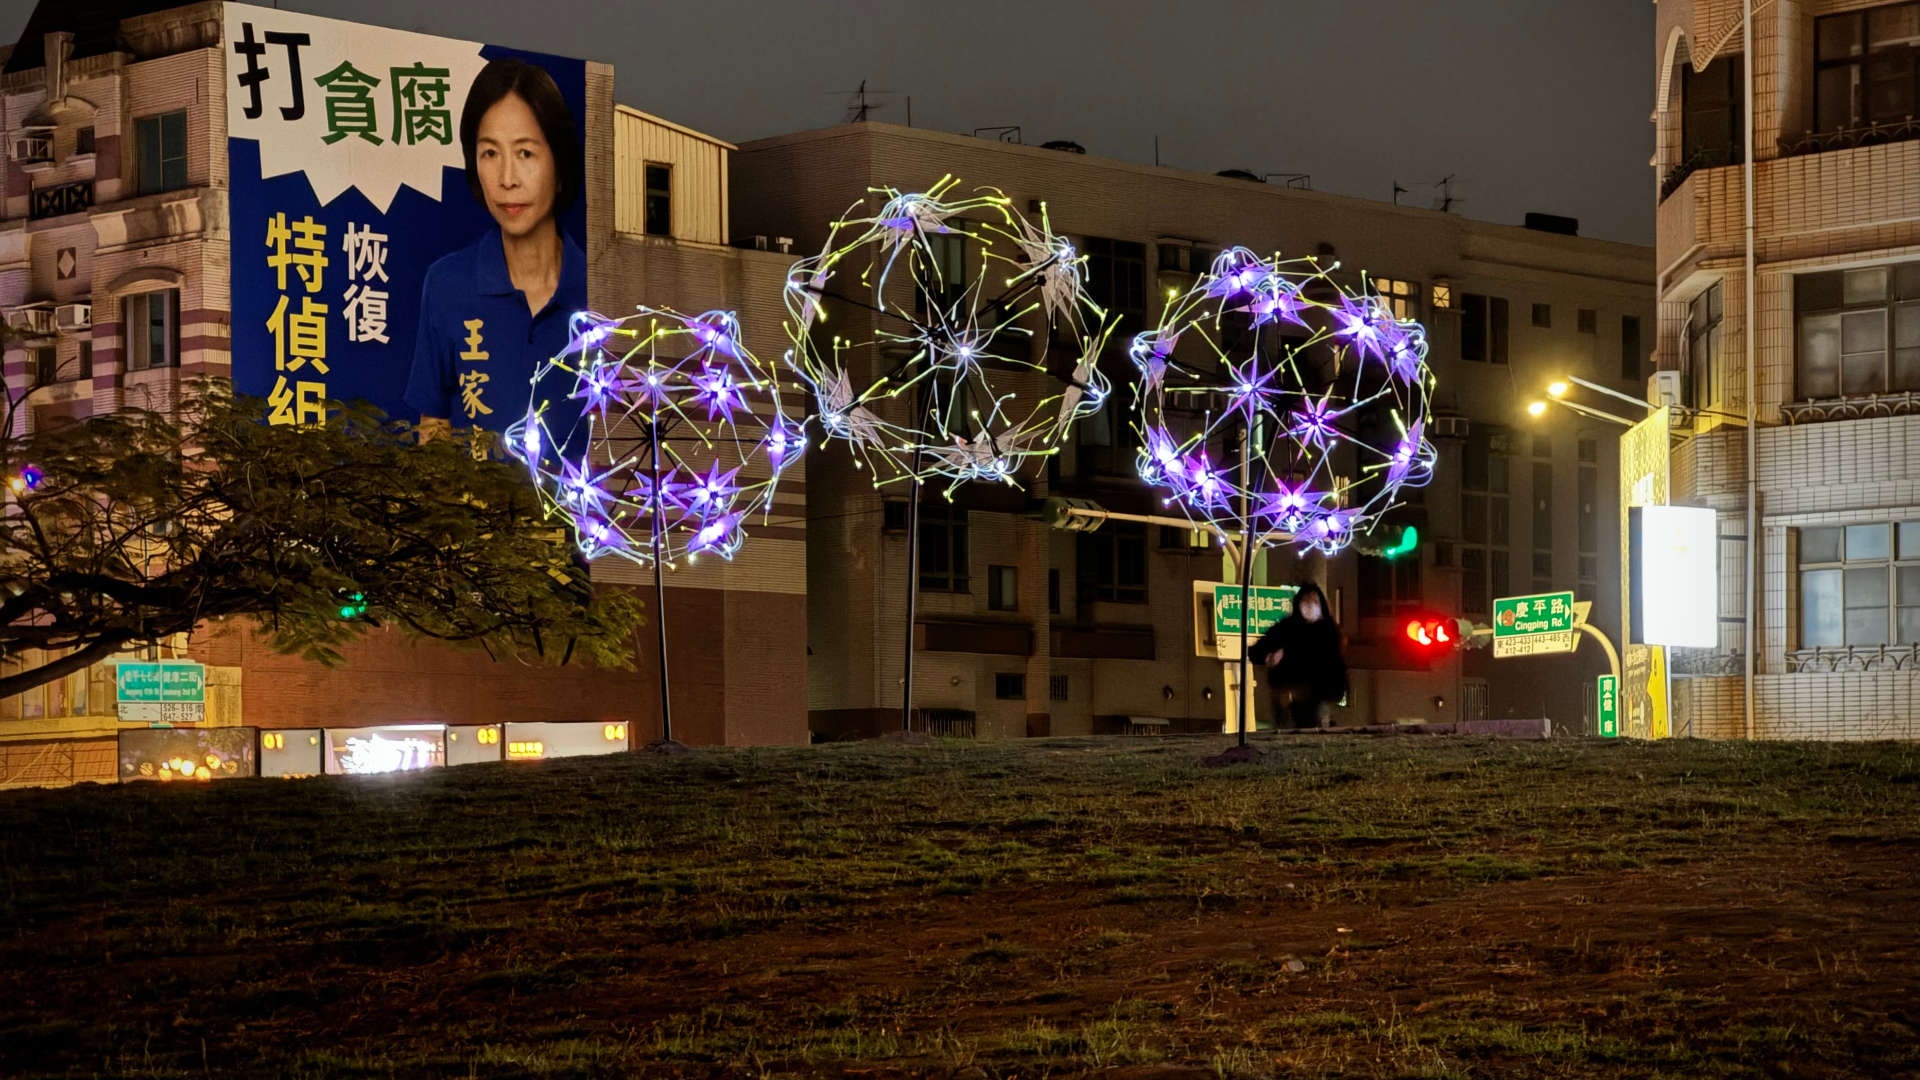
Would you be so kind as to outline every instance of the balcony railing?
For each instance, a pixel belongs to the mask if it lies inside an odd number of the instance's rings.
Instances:
[[[1779,154],[1785,157],[1875,145],[1891,142],[1920,139],[1920,118],[1909,117],[1903,120],[1869,124],[1825,132],[1809,132],[1789,137],[1784,135],[1779,141]]]
[[[1789,424],[1831,421],[1920,414],[1920,393],[1906,391],[1902,392],[1871,394],[1840,398],[1786,402],[1781,405],[1781,412]]]
[[[1687,180],[1698,169],[1721,167],[1733,164],[1744,155],[1740,148],[1702,148],[1694,151],[1673,167],[1662,180],[1659,197],[1663,202]]]
[[[1822,647],[1790,651],[1785,656],[1788,672],[1840,672],[1913,671],[1920,670],[1920,642],[1897,645]]]

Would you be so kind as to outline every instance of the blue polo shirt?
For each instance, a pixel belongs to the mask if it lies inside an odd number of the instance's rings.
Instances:
[[[570,344],[570,317],[587,306],[586,260],[580,248],[562,232],[562,263],[555,293],[537,314],[529,311],[525,294],[510,281],[500,231],[493,227],[468,246],[445,255],[431,265],[424,278],[416,344],[404,401],[422,415],[447,419],[455,427],[474,427],[500,433],[527,416],[534,372]],[[566,440],[579,413],[579,402],[569,398],[575,387],[574,376],[554,371],[539,389],[548,402],[547,427],[557,440]]]

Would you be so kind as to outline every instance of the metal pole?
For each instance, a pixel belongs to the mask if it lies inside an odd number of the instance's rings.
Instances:
[[[1755,737],[1755,588],[1757,532],[1756,424],[1756,269],[1755,246],[1754,102],[1752,0],[1745,0],[1743,21],[1744,99],[1745,309],[1743,333],[1745,352],[1746,471],[1746,525],[1744,591],[1744,727],[1747,740]]]
[[[916,449],[913,469],[915,474],[911,485],[907,527],[905,628],[902,701],[903,705],[902,731],[911,730],[911,715],[913,695],[914,639],[914,624],[916,615],[918,574],[917,569],[918,527],[921,484],[918,475],[920,456]]]
[[[656,604],[655,621],[657,629],[657,639],[662,727],[662,741],[672,742],[666,624],[665,619],[662,547],[663,515],[659,454],[658,416],[656,411],[650,422],[653,511],[652,550]]]
[[[1249,589],[1253,560],[1253,511],[1250,495],[1246,494],[1250,477],[1250,447],[1252,439],[1252,418],[1250,406],[1248,421],[1243,431],[1240,469],[1241,507],[1243,526],[1240,555],[1240,620],[1238,745],[1245,746],[1252,719],[1252,697],[1250,683],[1250,658],[1248,654],[1248,634],[1251,617]]]

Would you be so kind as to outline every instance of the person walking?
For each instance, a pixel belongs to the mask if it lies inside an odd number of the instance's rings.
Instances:
[[[1311,729],[1320,726],[1321,705],[1341,701],[1348,691],[1346,662],[1343,653],[1342,636],[1321,587],[1310,581],[1301,584],[1293,600],[1293,612],[1270,628],[1249,650],[1250,661],[1266,666],[1276,726]]]

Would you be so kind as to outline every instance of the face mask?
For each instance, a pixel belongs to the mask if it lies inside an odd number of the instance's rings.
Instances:
[[[1303,617],[1309,621],[1317,621],[1320,617],[1322,613],[1321,605],[1314,601],[1309,601],[1301,605],[1301,613]]]

